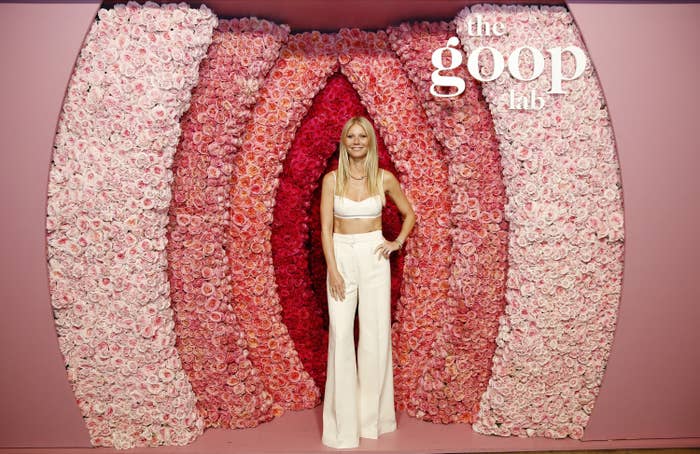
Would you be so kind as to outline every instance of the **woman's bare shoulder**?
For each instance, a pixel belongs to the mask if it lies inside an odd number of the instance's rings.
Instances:
[[[380,173],[382,176],[382,182],[385,183],[389,183],[394,181],[398,181],[391,171],[390,171],[386,169],[380,168]]]
[[[336,170],[328,172],[323,176],[322,181],[322,186],[326,187],[335,183],[335,174]]]

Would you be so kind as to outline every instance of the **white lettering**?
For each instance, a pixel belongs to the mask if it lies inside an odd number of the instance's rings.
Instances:
[[[502,36],[505,32],[505,24],[498,22],[491,24],[490,22],[483,20],[482,16],[477,14],[468,18],[467,23],[467,33],[471,36],[492,36],[490,35]],[[477,22],[473,22],[475,18]]]
[[[516,99],[515,93],[513,89],[510,89],[509,94],[509,109],[526,110],[540,110],[544,105],[544,101],[541,97],[537,96],[536,90],[531,90],[529,100],[527,96],[522,96]]]
[[[522,81],[530,81],[535,79],[541,75],[544,70],[544,57],[540,51],[530,46],[523,46],[515,49],[508,59],[508,69],[510,74],[515,78]],[[528,78],[523,77],[520,68],[520,55],[523,49],[526,49],[530,51],[533,57],[534,63],[533,74]]]
[[[466,85],[462,77],[442,75],[444,71],[456,69],[463,61],[459,38],[453,36],[448,39],[446,46],[433,51],[431,59],[432,64],[436,69],[432,72],[430,92],[435,97],[450,97],[457,96],[464,92]],[[587,59],[583,50],[576,46],[568,46],[563,48],[555,47],[547,49],[551,57],[551,90],[547,93],[564,94],[561,82],[573,80],[581,76],[586,67]],[[506,65],[504,57],[497,49],[487,46],[481,46],[469,53],[467,60],[467,68],[472,77],[482,82],[493,81],[502,75]],[[521,81],[532,81],[541,76],[544,71],[545,59],[541,51],[531,46],[525,46],[517,47],[508,58],[507,63],[508,71],[512,77]],[[533,58],[532,74],[528,77],[523,76],[520,66],[520,55],[525,50],[529,51]],[[562,56],[564,52],[570,53],[574,58],[576,63],[574,73],[568,77],[562,74]],[[479,64],[480,55],[484,51],[490,52],[493,65],[493,72],[486,76],[482,74]],[[503,32],[499,27],[487,28],[485,23],[480,22],[478,15],[476,24],[478,32]],[[531,106],[541,105],[541,98],[535,99],[534,94],[527,104]],[[456,89],[449,93],[441,93],[436,90],[440,87],[446,87]],[[448,65],[443,65],[443,55],[446,50],[449,54],[449,61]]]
[[[568,46],[564,48],[556,47],[548,49],[548,50],[552,56],[552,72],[551,77],[552,85],[549,93],[563,94],[561,83],[562,80],[572,80],[581,76],[586,67],[587,60],[583,51],[578,46]],[[574,56],[576,64],[574,74],[570,77],[564,77],[562,74],[562,52],[569,52]]]
[[[474,78],[482,82],[496,80],[502,73],[505,66],[503,55],[496,49],[489,47],[479,47],[469,54],[467,66],[470,73]],[[479,57],[482,50],[487,50],[491,52],[493,63],[493,73],[488,77],[482,76],[478,63]]]
[[[462,62],[463,57],[461,52],[453,47],[459,46],[460,43],[458,37],[450,37],[447,42],[446,47],[440,48],[434,51],[431,58],[432,64],[437,69],[432,72],[431,78],[432,84],[430,88],[430,92],[433,96],[440,97],[448,97],[457,96],[464,92],[466,87],[465,82],[461,77],[455,76],[448,76],[440,75],[441,71],[452,70],[458,67]],[[451,87],[456,88],[456,92],[450,93],[440,93],[436,91],[436,87]],[[450,62],[447,67],[443,65],[443,51],[449,52]]]

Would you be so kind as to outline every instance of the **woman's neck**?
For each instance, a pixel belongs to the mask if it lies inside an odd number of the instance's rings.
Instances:
[[[364,175],[365,173],[364,159],[362,160],[354,160],[350,159],[349,164],[348,171],[354,175]]]

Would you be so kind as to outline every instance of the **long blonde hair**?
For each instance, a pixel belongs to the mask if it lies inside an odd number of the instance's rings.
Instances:
[[[364,167],[367,175],[366,186],[371,196],[380,195],[383,206],[385,203],[385,196],[379,170],[377,144],[375,131],[368,119],[361,116],[357,116],[348,120],[344,126],[341,133],[339,148],[339,158],[335,190],[335,194],[344,196],[349,176],[349,159],[348,152],[343,140],[347,135],[350,128],[355,125],[361,126],[369,138],[368,151],[364,161]]]

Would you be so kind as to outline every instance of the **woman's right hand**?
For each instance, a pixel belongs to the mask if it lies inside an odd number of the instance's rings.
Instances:
[[[329,273],[329,289],[331,296],[335,299],[339,301],[343,301],[345,297],[345,285],[344,280],[341,274],[336,270]]]

